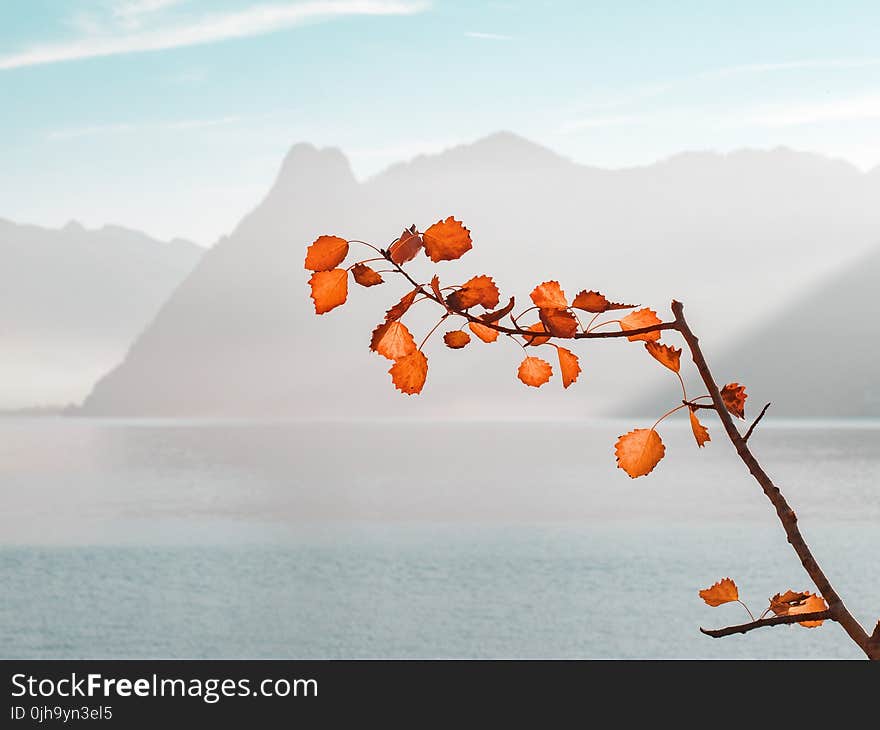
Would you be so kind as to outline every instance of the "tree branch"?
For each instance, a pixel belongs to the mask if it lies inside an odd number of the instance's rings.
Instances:
[[[694,362],[711,397],[727,434],[737,453],[774,507],[788,539],[807,573],[828,604],[831,617],[842,626],[851,639],[861,648],[870,659],[880,659],[880,648],[870,642],[867,633],[848,610],[815,559],[799,530],[795,513],[751,452],[746,442],[737,429],[730,414],[724,406],[720,392],[699,345],[699,340],[690,329],[685,319],[682,302],[672,301],[672,309],[678,329],[687,343]]]
[[[747,442],[756,427],[761,420],[764,416],[771,404],[769,401],[763,408],[758,416],[749,428],[743,438],[743,442]]]
[[[708,629],[700,628],[701,633],[714,638],[720,638],[739,633],[746,633],[752,630],[764,627],[798,623],[802,621],[835,620],[830,610],[792,615],[775,616],[770,618],[760,619],[750,622],[718,629]]]

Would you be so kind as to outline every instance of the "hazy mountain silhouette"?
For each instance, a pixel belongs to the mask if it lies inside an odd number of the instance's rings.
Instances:
[[[97,378],[118,362],[134,339],[147,324],[170,293],[190,272],[203,251],[196,245],[179,239],[165,244],[136,232],[112,225],[90,231],[74,221],[57,230],[0,220],[0,409],[81,401]]]
[[[672,297],[684,300],[693,325],[710,352],[717,351],[809,281],[859,256],[880,238],[879,179],[844,163],[790,150],[685,153],[650,166],[608,171],[580,165],[510,133],[500,133],[471,144],[399,164],[362,183],[355,180],[341,151],[298,144],[288,153],[270,193],[232,234],[207,253],[185,283],[168,300],[121,365],[100,381],[84,404],[83,413],[107,415],[209,415],[323,417],[581,417],[630,400],[638,390],[666,380],[637,344],[615,341],[580,347],[584,373],[575,387],[563,394],[556,380],[538,391],[523,387],[514,377],[522,352],[507,339],[453,353],[434,343],[427,348],[432,370],[423,396],[407,398],[393,390],[386,374],[389,363],[366,351],[370,333],[389,304],[406,290],[397,280],[368,291],[354,289],[346,306],[319,318],[313,314],[302,263],[306,244],[325,232],[386,243],[412,222],[422,227],[453,213],[471,228],[475,248],[458,262],[435,265],[420,256],[414,268],[425,281],[435,272],[450,283],[476,273],[492,273],[506,294],[516,293],[525,306],[534,283],[557,277],[571,296],[583,287],[600,289],[615,298],[651,305],[666,313]],[[424,305],[412,314],[412,329],[428,329],[434,312]]]

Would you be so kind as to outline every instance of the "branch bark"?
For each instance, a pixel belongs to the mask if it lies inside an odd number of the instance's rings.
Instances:
[[[766,413],[772,403],[768,402],[763,408],[758,416],[749,428],[743,438],[743,441],[747,442],[751,436],[759,422],[760,422]]]
[[[770,618],[760,619],[750,622],[718,629],[708,629],[700,628],[701,633],[714,638],[719,638],[739,633],[745,633],[758,628],[797,623],[804,621],[827,620],[835,620],[830,610],[792,615],[775,616]]]
[[[698,339],[691,330],[684,316],[682,302],[672,301],[672,310],[678,330],[685,340],[702,379],[707,388],[722,424],[737,453],[774,507],[788,540],[814,584],[828,604],[830,618],[840,624],[849,636],[870,659],[880,660],[880,648],[869,640],[867,633],[847,608],[816,560],[800,532],[796,515],[778,488],[757,461],[724,405],[720,392],[701,350]]]

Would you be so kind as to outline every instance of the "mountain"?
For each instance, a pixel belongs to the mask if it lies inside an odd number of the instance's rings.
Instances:
[[[434,265],[422,256],[412,264],[425,282],[436,270],[444,283],[461,282],[472,274],[489,273],[523,304],[535,283],[557,277],[570,296],[583,288],[597,288],[615,299],[650,305],[665,315],[672,297],[685,300],[690,318],[709,353],[717,351],[812,279],[859,256],[880,238],[880,182],[846,163],[785,149],[685,153],[649,166],[611,171],[580,165],[511,133],[500,133],[470,144],[396,165],[365,182],[356,181],[342,152],[299,144],[290,150],[268,195],[231,234],[209,251],[186,281],[171,296],[119,366],[98,382],[80,411],[87,415],[349,417],[575,418],[613,409],[640,389],[664,382],[639,345],[620,341],[582,343],[582,380],[564,394],[556,382],[539,390],[524,388],[514,377],[522,352],[506,338],[488,347],[478,342],[456,353],[429,343],[431,373],[423,395],[404,398],[388,384],[387,362],[367,352],[370,333],[387,306],[406,290],[398,281],[368,290],[351,291],[348,305],[318,318],[314,315],[302,265],[305,246],[324,232],[386,244],[412,222],[424,227],[452,213],[471,228],[475,248],[459,261]],[[406,316],[413,330],[428,331],[433,313],[424,305]]]
[[[77,402],[84,398],[97,378],[120,361],[129,345],[151,320],[166,297],[191,272],[203,250],[188,241],[159,242],[141,233],[114,226],[89,231],[75,221],[58,230],[0,220],[0,408],[9,409]]]

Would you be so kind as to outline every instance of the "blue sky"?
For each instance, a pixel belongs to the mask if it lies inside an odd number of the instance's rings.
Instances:
[[[264,195],[286,150],[297,140],[342,147],[359,177],[371,176],[392,162],[475,139],[502,128],[517,132],[580,162],[608,167],[646,164],[683,150],[789,146],[845,159],[866,170],[880,163],[880,4],[873,2],[688,2],[468,2],[405,0],[262,0],[4,0],[0,8],[0,217],[55,226],[74,218],[92,226],[118,222],[166,238],[179,234],[210,245]]]

